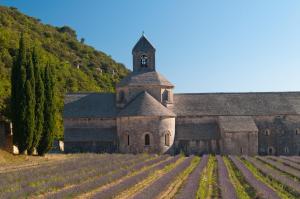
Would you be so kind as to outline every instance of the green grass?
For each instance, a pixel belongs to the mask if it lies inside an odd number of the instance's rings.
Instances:
[[[206,167],[204,169],[200,177],[200,182],[198,190],[196,196],[197,199],[204,199],[217,197],[217,196],[219,193],[218,189],[217,184],[216,168],[217,164],[216,163],[216,159],[214,156],[210,156]]]

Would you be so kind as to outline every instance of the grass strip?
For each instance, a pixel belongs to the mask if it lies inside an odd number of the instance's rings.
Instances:
[[[199,198],[204,199],[208,198],[212,198],[217,197],[214,195],[218,195],[217,185],[217,181],[216,176],[214,173],[216,172],[216,159],[214,156],[210,156],[208,161],[207,165],[203,171],[200,177],[200,182],[198,190],[196,196],[197,199]]]
[[[263,173],[258,169],[251,163],[244,158],[239,158],[244,164],[252,173],[257,179],[266,184],[276,192],[280,197],[284,199],[295,198],[294,196],[284,190],[284,185],[277,181],[273,179],[269,176]]]

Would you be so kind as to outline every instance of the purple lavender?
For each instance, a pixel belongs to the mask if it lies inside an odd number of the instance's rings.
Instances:
[[[174,163],[178,160],[179,156],[178,157],[169,159],[165,161],[163,161],[159,164],[141,173],[128,178],[120,183],[117,184],[104,190],[97,193],[91,198],[94,198],[96,199],[99,198],[103,199],[108,198],[112,198],[123,191],[137,184],[148,177],[150,175],[157,170],[161,170],[162,169],[166,166]]]
[[[262,195],[263,198],[269,198],[276,199],[280,199],[280,197],[269,187],[265,184],[255,178],[255,177],[247,167],[240,161],[235,157],[233,156],[229,156],[229,157],[233,162],[236,166],[241,172],[249,184],[251,184],[251,186],[253,186],[258,193],[258,195]]]
[[[260,161],[259,161],[256,159],[251,157],[245,156],[244,158],[251,163],[258,169],[265,174],[278,181],[286,185],[292,189],[300,194],[300,186],[299,182],[293,180],[288,177],[280,172],[280,171],[274,169],[266,166],[265,164]]]
[[[162,192],[163,192],[170,183],[170,182],[176,178],[176,176],[186,169],[190,164],[192,160],[193,157],[188,157],[190,158],[187,158],[175,168],[173,169],[169,172],[158,179],[152,184],[144,189],[132,198],[137,199],[150,199],[155,198]]]
[[[273,166],[278,169],[290,174],[293,176],[298,177],[296,178],[300,179],[300,171],[291,167],[283,165],[283,164],[277,161],[275,161],[266,157],[256,157],[259,159]]]
[[[201,159],[200,163],[196,168],[190,175],[187,179],[187,181],[185,185],[180,189],[178,194],[175,195],[175,198],[178,199],[182,199],[193,198],[195,197],[199,186],[200,178],[201,174],[203,170],[207,164],[208,160],[208,156],[206,155],[204,155]]]
[[[218,183],[221,189],[221,192],[222,198],[227,199],[237,199],[237,197],[236,192],[231,182],[230,181],[228,172],[223,160],[221,156],[217,155],[219,156],[216,156],[218,163],[218,167],[217,165],[218,171]]]

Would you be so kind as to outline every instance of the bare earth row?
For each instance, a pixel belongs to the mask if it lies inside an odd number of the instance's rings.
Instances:
[[[300,198],[300,164],[297,157],[283,157],[267,156],[263,157],[233,156],[205,155],[201,157],[195,156],[186,157],[181,155],[176,156],[143,154],[139,155],[105,154],[88,154],[85,156],[81,155],[76,158],[35,167],[0,173],[0,198],[20,198],[24,197],[43,198],[130,198],[138,199],[167,198],[185,199],[190,198],[222,198],[226,199],[247,198]]]

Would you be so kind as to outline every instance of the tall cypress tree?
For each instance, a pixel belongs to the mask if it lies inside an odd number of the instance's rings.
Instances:
[[[23,153],[26,149],[23,138],[24,120],[26,116],[25,111],[25,94],[24,96],[26,77],[27,52],[27,48],[23,34],[22,33],[20,38],[19,45],[19,50],[18,50],[16,59],[14,61],[13,68],[12,66],[11,81],[12,86],[11,89],[11,98],[12,116],[13,130],[14,128],[13,140],[14,144],[18,146],[19,148],[20,153]]]
[[[43,155],[51,149],[53,142],[54,137],[55,121],[55,114],[56,110],[55,105],[55,93],[54,91],[55,87],[54,76],[54,72],[51,65],[48,64],[45,69],[44,79],[45,95],[44,114],[44,124],[43,133],[37,149],[39,155]]]
[[[35,129],[33,137],[32,144],[28,151],[29,154],[32,154],[34,150],[38,145],[40,141],[42,134],[43,130],[44,118],[44,105],[45,101],[44,90],[44,83],[42,78],[41,67],[41,60],[37,48],[34,48],[32,56],[33,63],[34,67],[35,83],[35,101],[36,99],[35,106]]]
[[[29,52],[28,51],[26,58],[27,56],[26,72],[25,93],[25,101],[23,102],[25,106],[24,107],[23,106],[25,115],[24,120],[24,127],[22,135],[23,145],[24,149],[27,150],[31,148],[33,140],[33,138],[35,130],[35,82],[34,71],[31,53]]]

